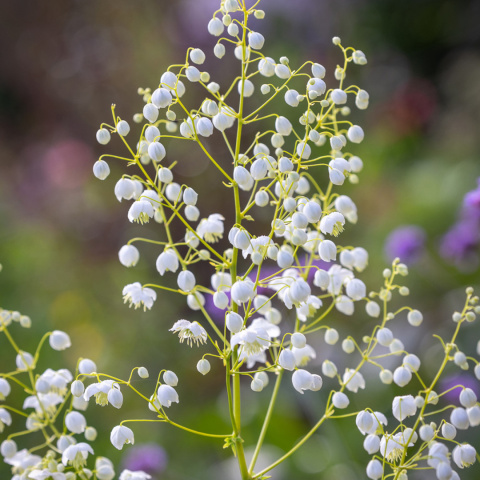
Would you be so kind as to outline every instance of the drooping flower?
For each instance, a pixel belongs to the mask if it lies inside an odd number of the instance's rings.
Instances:
[[[145,311],[152,308],[154,302],[157,296],[155,291],[147,287],[143,287],[139,282],[137,282],[125,286],[122,292],[125,303],[129,302],[130,306],[134,306],[135,309],[143,305]]]
[[[62,457],[62,462],[66,467],[68,464],[72,465],[77,471],[81,468],[86,465],[87,461],[88,454],[95,454],[92,448],[89,444],[82,442],[76,444],[68,446],[63,452]]]
[[[104,380],[104,381],[87,386],[84,393],[84,400],[89,401],[92,396],[95,396],[96,404],[103,406],[110,404],[116,408],[120,408],[123,403],[123,396],[120,390],[120,386],[112,380]]]
[[[170,330],[171,331],[178,334],[181,343],[186,340],[189,346],[193,346],[193,342],[198,346],[202,344],[206,343],[208,338],[206,330],[197,322],[191,322],[187,320],[182,319],[175,322],[175,323]]]
[[[201,220],[197,228],[197,234],[207,242],[210,243],[215,243],[223,237],[224,229],[224,217],[219,214],[212,214],[207,218]]]
[[[113,446],[119,450],[121,450],[124,444],[134,444],[134,436],[133,431],[129,428],[123,425],[118,425],[113,428],[111,432],[110,439]]]

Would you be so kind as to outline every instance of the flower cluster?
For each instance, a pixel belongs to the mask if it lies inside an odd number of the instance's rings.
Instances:
[[[26,329],[31,326],[31,318],[16,311],[0,309],[0,334],[16,354],[16,370],[0,373],[0,432],[5,437],[0,446],[0,452],[6,464],[11,466],[12,480],[69,480],[93,478],[100,480],[112,480],[115,476],[114,464],[107,458],[102,456],[94,457],[94,451],[90,443],[97,438],[97,430],[88,424],[84,413],[91,397],[95,397],[97,403],[101,405],[110,404],[119,409],[124,400],[118,384],[111,380],[100,381],[85,388],[80,380],[73,378],[96,377],[97,367],[92,360],[85,358],[78,361],[74,376],[70,370],[63,368],[56,370],[49,368],[42,373],[38,372],[37,366],[43,345],[47,339],[52,350],[62,351],[71,346],[69,335],[62,331],[49,332],[43,336],[34,354],[20,350],[11,333],[15,323]],[[152,478],[146,472],[125,470],[119,476],[120,480],[142,480]],[[23,405],[18,406],[8,401],[13,387],[25,394]],[[128,429],[132,435],[123,434],[133,444],[133,433],[126,427],[120,426],[115,429]],[[112,432],[112,442],[114,437],[120,449],[119,435]],[[17,427],[18,432],[11,432],[11,426]],[[18,425],[20,420],[25,425]]]

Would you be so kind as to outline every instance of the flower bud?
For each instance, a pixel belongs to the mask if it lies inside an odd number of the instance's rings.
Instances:
[[[79,368],[79,373],[84,374],[89,374],[93,373],[97,371],[97,367],[96,365],[92,360],[88,359],[82,359],[79,363],[78,370]]]
[[[422,323],[423,319],[423,316],[420,311],[416,310],[411,310],[408,314],[407,318],[409,323],[413,326],[418,326]]]
[[[260,392],[263,390],[264,386],[264,384],[262,380],[258,378],[254,378],[251,383],[251,389],[256,392]]]
[[[241,331],[243,327],[244,321],[244,320],[238,313],[234,312],[229,312],[226,316],[226,325],[229,331],[233,333],[237,333]]]
[[[292,346],[296,348],[301,348],[305,347],[306,343],[306,337],[302,333],[296,332],[292,335],[291,340]]]
[[[96,177],[101,180],[105,180],[108,176],[110,173],[110,169],[108,165],[105,161],[101,160],[97,160],[99,161],[96,161],[93,167],[93,172],[95,176]]]
[[[158,108],[154,105],[151,103],[147,103],[143,108],[143,114],[146,119],[151,123],[155,123],[158,118],[159,114]]]
[[[130,128],[130,127],[127,121],[123,120],[122,120],[117,123],[117,130],[118,134],[124,137],[129,134]]]
[[[140,253],[136,247],[132,245],[125,245],[120,248],[118,255],[120,262],[123,266],[130,267],[135,266],[138,262],[140,257]]]
[[[70,411],[65,417],[65,425],[68,430],[73,433],[79,434],[84,432],[86,428],[86,420],[84,416],[80,413],[75,411]]]
[[[7,459],[13,457],[17,452],[17,447],[16,443],[12,440],[4,440],[1,445],[0,448],[0,452],[3,457]]]
[[[145,379],[149,377],[149,373],[147,369],[148,368],[143,367],[139,367],[137,371],[138,374],[140,378]]]
[[[197,364],[197,369],[200,374],[205,375],[210,372],[211,366],[209,361],[205,359],[201,359]]]
[[[332,404],[337,408],[342,409],[348,407],[349,403],[349,399],[348,399],[347,395],[342,392],[335,392],[332,396]]]
[[[87,427],[84,434],[86,439],[89,441],[94,441],[97,437],[97,430],[93,427],[89,427],[91,426]],[[98,471],[97,473],[97,478],[99,478],[99,480],[101,480],[100,476],[98,476]],[[109,477],[112,478],[114,477]]]
[[[185,270],[180,272],[177,278],[177,284],[180,289],[185,292],[189,292],[193,290],[196,284],[196,280],[194,274],[187,270]]]
[[[290,350],[282,350],[282,351],[279,356],[278,363],[283,369],[293,371],[295,368],[295,357],[292,351]]]
[[[78,397],[82,396],[84,392],[85,388],[83,382],[79,380],[75,380],[71,385],[71,392],[73,396]]]

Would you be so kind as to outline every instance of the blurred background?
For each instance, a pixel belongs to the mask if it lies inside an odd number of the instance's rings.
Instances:
[[[216,374],[200,378],[194,367],[201,353],[179,345],[166,329],[189,313],[181,297],[160,296],[151,312],[132,311],[123,304],[121,290],[127,283],[156,281],[156,249],[141,245],[142,259],[135,269],[125,269],[118,261],[117,250],[135,235],[155,237],[158,227],[151,223],[143,229],[126,221],[127,204],[116,201],[112,190],[124,167],[110,162],[112,173],[103,183],[92,177],[92,164],[102,153],[124,153],[117,138],[105,150],[94,139],[100,123],[111,120],[110,106],[117,103],[117,114],[128,120],[143,107],[136,88],[157,86],[160,73],[183,57],[189,45],[207,51],[207,67],[213,79],[229,74],[236,64],[234,60],[217,61],[211,52],[214,42],[205,27],[219,0],[159,0],[47,1],[0,2],[2,61],[0,72],[0,259],[0,299],[2,308],[17,310],[33,318],[31,332],[22,331],[20,343],[27,352],[35,349],[35,340],[48,329],[63,329],[71,335],[74,347],[62,354],[45,350],[44,366],[74,368],[79,355],[95,359],[100,369],[128,379],[131,367],[145,365],[152,373],[166,367],[178,373],[181,404],[170,409],[174,420],[198,430],[228,430],[228,414]],[[475,192],[464,201],[465,193],[475,191],[480,173],[480,29],[480,2],[472,0],[295,0],[262,0],[267,19],[253,23],[267,39],[264,54],[276,58],[286,54],[294,67],[309,59],[326,65],[329,85],[341,53],[330,43],[333,35],[341,36],[343,44],[363,50],[369,59],[367,67],[352,67],[350,80],[370,92],[370,108],[364,112],[355,111],[352,118],[364,128],[367,138],[355,151],[366,164],[358,185],[347,185],[342,191],[357,202],[360,223],[348,227],[341,244],[367,247],[371,266],[361,277],[372,290],[379,287],[382,269],[397,255],[410,265],[408,303],[425,313],[423,333],[411,332],[411,348],[428,352],[424,373],[432,372],[442,355],[428,329],[447,335],[452,328],[451,313],[462,306],[465,286],[478,284],[479,195]],[[216,442],[199,440],[164,425],[153,429],[134,426],[137,446],[114,452],[106,433],[123,418],[121,411],[91,406],[87,414],[100,433],[94,445],[96,453],[111,457],[116,463],[150,472],[156,479],[191,480],[236,478],[227,452]],[[363,438],[350,420],[329,425],[272,475],[275,479],[363,478],[368,456],[360,447]],[[267,441],[265,464],[271,463],[312,425],[320,412],[319,396],[298,395],[285,387]],[[166,150],[181,162],[175,172],[198,191],[208,213],[213,213],[224,200],[221,186],[202,180],[201,174],[217,178],[204,157],[193,158],[173,145]],[[246,446],[255,442],[269,395],[246,394]],[[373,322],[361,311],[355,320],[336,314],[340,335],[368,333]],[[387,388],[373,387],[353,398],[353,406],[373,397],[379,410],[389,410],[382,403]],[[473,355],[479,335],[475,324],[465,328],[465,353]],[[145,417],[144,407],[132,396],[126,395],[125,406],[133,418]],[[1,371],[14,368],[14,357],[0,344]],[[466,371],[460,380],[478,390],[478,382]],[[474,467],[461,478],[479,478],[480,470]],[[8,470],[0,463],[0,477],[7,478]],[[139,134],[139,127],[132,123],[131,137]],[[457,382],[459,368],[448,373]],[[324,354],[311,367],[318,369]],[[466,441],[476,432],[462,433]],[[407,323],[398,321],[396,333]]]

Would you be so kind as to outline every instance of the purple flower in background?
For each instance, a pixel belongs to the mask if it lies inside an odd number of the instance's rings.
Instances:
[[[466,220],[462,220],[454,225],[443,237],[440,246],[440,254],[446,259],[452,260],[458,263],[463,262],[471,258],[478,246],[480,238],[480,232],[478,222]]]
[[[150,444],[146,444],[134,446],[129,449],[123,460],[123,468],[133,471],[141,470],[153,476],[162,473],[165,469],[167,465],[167,456],[165,450],[158,445],[152,443]]]
[[[459,396],[462,390],[461,386],[472,389],[478,397],[480,394],[479,384],[475,377],[467,374],[459,374],[446,377],[440,382],[440,389],[439,393],[441,393],[452,388],[454,389],[444,395],[445,401],[451,404],[460,404],[459,400]],[[456,389],[452,387],[458,386]]]
[[[463,201],[462,217],[466,219],[480,221],[480,177],[477,181],[478,185],[476,190],[471,191],[466,194]]]
[[[426,234],[422,228],[414,225],[409,225],[400,227],[392,231],[387,238],[385,245],[385,252],[388,258],[392,260],[398,257],[406,264],[412,264],[418,261],[424,250],[424,246],[426,238]]]

